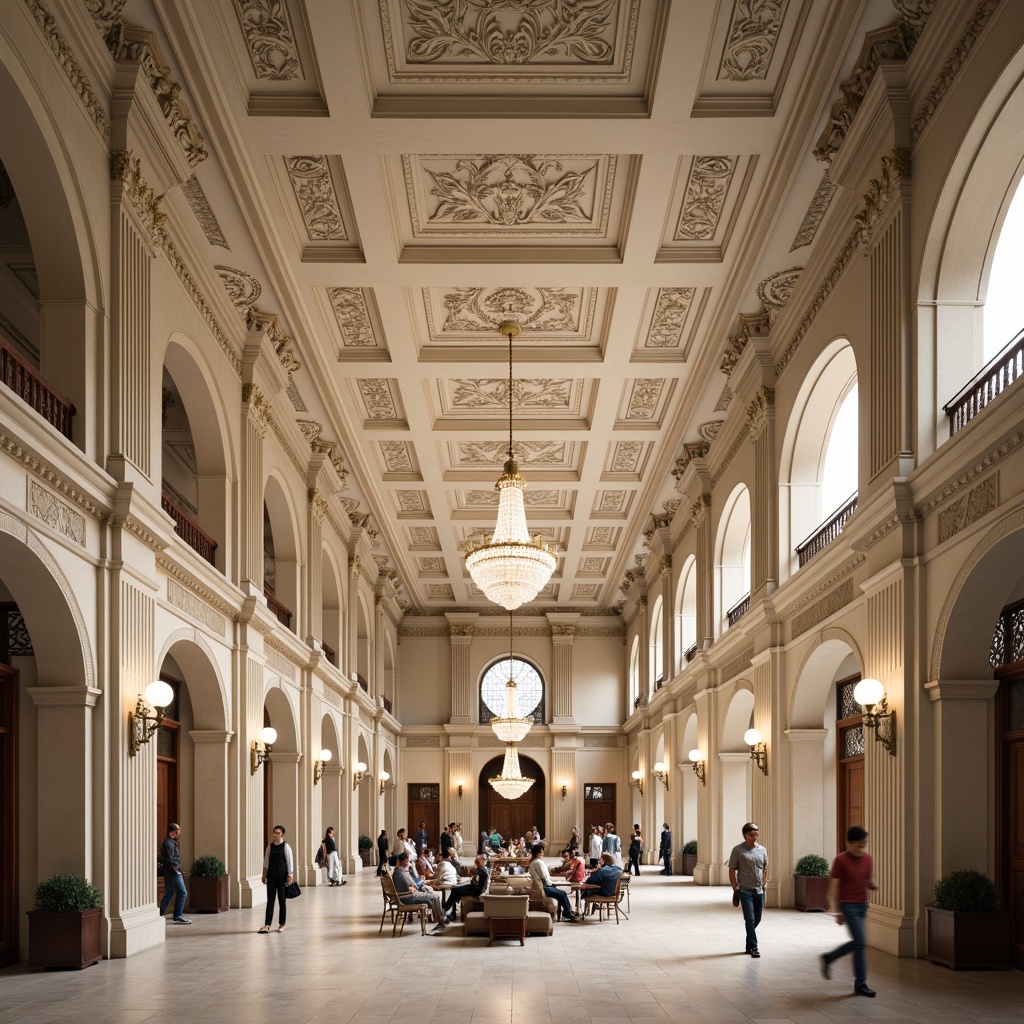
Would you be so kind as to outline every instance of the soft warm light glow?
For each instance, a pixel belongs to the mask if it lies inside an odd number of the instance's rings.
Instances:
[[[703,752],[698,748],[693,748],[688,752],[688,757],[691,762],[696,762],[704,760]]]
[[[272,727],[268,726],[263,728],[259,734],[259,738],[260,742],[268,746],[270,746],[276,742],[278,734],[276,730]]]
[[[500,775],[488,780],[493,789],[506,799],[513,800],[527,792],[535,780],[522,775],[515,743],[509,742],[506,746],[503,767]]]
[[[386,782],[390,780],[391,776],[387,771],[382,770],[378,776],[381,782]]]
[[[642,771],[638,770],[634,770],[631,775],[631,776],[634,781],[642,779],[643,775]]]
[[[654,763],[652,770],[657,773],[664,773],[666,770],[666,766],[664,762],[659,761]]]
[[[319,756],[319,760],[326,763],[330,761],[333,755],[332,750],[325,748],[320,750]]]
[[[367,769],[367,765],[361,761],[357,761],[354,766],[354,772],[365,773]]]
[[[750,728],[744,733],[743,742],[749,746],[755,746],[762,741],[762,734],[755,728]]]
[[[516,743],[521,741],[529,731],[532,725],[532,720],[521,716],[518,701],[518,691],[516,683],[511,678],[505,687],[505,701],[502,715],[491,720],[490,724],[497,737],[507,743]]]
[[[167,683],[162,680],[157,680],[150,683],[146,686],[144,695],[147,702],[152,708],[163,708],[168,706],[173,702],[174,694],[172,687]]]
[[[884,695],[884,688],[881,682],[872,678],[866,678],[857,683],[854,690],[854,699],[863,706],[872,707],[878,704]]]

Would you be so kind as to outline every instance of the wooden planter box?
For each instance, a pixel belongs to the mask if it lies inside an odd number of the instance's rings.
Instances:
[[[797,909],[803,911],[828,911],[828,887],[830,879],[826,877],[813,877],[794,875],[794,904]]]
[[[680,854],[680,874],[692,876],[694,872],[698,859],[698,854]]]
[[[102,908],[95,908],[81,912],[63,912],[29,911],[29,966],[47,969],[64,968],[81,969],[96,963],[101,959],[100,940]]]
[[[228,896],[229,876],[225,875],[220,877],[190,877],[188,885],[188,905],[191,912],[196,914],[226,912],[229,908]]]
[[[371,848],[361,849],[359,851],[359,856],[364,867],[370,867],[375,865],[375,852],[372,847]]]
[[[954,969],[975,968],[1010,969],[1010,942],[1011,916],[1009,911],[984,912],[949,911],[927,906],[926,911],[926,959]]]

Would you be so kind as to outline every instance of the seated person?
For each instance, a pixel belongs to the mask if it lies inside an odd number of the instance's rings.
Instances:
[[[616,884],[621,873],[622,869],[614,864],[614,855],[610,853],[602,853],[599,866],[586,878],[586,884],[595,888],[585,891],[583,895],[584,900],[597,896],[611,897],[615,895]]]
[[[433,871],[429,859],[426,855],[425,849],[415,860],[415,867],[417,875],[424,880],[430,879],[433,875]]]
[[[571,862],[571,858],[567,850],[561,853],[562,859],[560,864],[550,869],[550,873],[554,876],[564,876],[566,875]]]
[[[454,921],[456,917],[456,907],[459,900],[466,896],[480,897],[488,891],[490,876],[487,866],[487,857],[482,854],[475,857],[475,872],[470,882],[451,889],[443,907],[447,913],[447,921]]]
[[[497,854],[500,850],[503,842],[502,837],[493,826],[488,841],[491,851],[491,852]]]
[[[415,880],[409,870],[409,853],[404,850],[397,855],[397,862],[392,876],[400,903],[406,905],[427,904],[435,924],[434,933],[443,933],[446,927],[442,907],[441,894],[430,890],[422,880]]]
[[[450,848],[448,856],[438,864],[430,884],[432,888],[448,887],[457,885],[459,878],[455,848]]]
[[[577,826],[574,825],[565,851],[571,855],[576,853],[580,848],[581,842]]]
[[[532,847],[532,855],[529,868],[531,879],[531,889],[555,900],[561,911],[561,916],[571,922],[575,922],[579,920],[573,911],[567,892],[563,889],[553,886],[548,869],[543,860],[544,845],[539,843]]]
[[[583,859],[577,854],[570,856],[566,876],[567,881],[577,884],[585,883],[586,871]]]

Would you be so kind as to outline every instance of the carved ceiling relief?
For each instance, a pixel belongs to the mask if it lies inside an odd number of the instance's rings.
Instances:
[[[911,176],[911,151],[906,148],[894,148],[881,159],[881,177],[869,179],[869,191],[863,196],[865,207],[855,215],[854,219],[860,234],[861,244],[866,247],[870,245],[877,225],[899,191],[900,183]]]
[[[767,76],[786,9],[787,0],[736,0],[723,56],[718,76],[719,80],[741,81],[764,80]]]
[[[346,241],[348,237],[341,213],[333,180],[326,156],[294,156],[285,158],[285,164],[306,230],[311,241]]]
[[[240,26],[243,32],[256,78],[273,81],[285,81],[303,77],[299,56],[285,0],[233,0]]]
[[[406,30],[406,59],[409,64],[442,62],[458,65],[520,65],[549,62],[604,65],[610,62],[614,53],[617,0],[594,0],[584,5],[563,3],[556,0],[531,0],[527,4],[499,0],[490,3],[479,0],[401,0],[400,7]],[[382,12],[387,17],[387,6],[382,4]]]
[[[823,174],[795,237],[790,247],[790,252],[810,244],[813,240],[838,187],[830,180],[827,169]]]
[[[427,512],[427,505],[425,492],[414,490],[397,490],[396,495],[400,509],[406,512]]]
[[[675,235],[675,241],[709,241],[714,238],[737,163],[737,158],[720,156],[693,157]]]
[[[757,286],[756,291],[765,308],[768,319],[769,327],[773,324],[775,318],[788,302],[803,267],[795,267],[774,274],[763,280]]]
[[[673,287],[659,289],[655,305],[655,309],[645,343],[645,348],[677,348],[681,345],[683,327],[696,291],[694,287]]]
[[[411,527],[409,530],[409,535],[412,545],[422,547],[430,547],[435,548],[439,546],[439,542],[436,530],[432,527]]]
[[[629,420],[641,420],[654,418],[665,383],[664,379],[637,378],[633,383],[625,418]]]
[[[215,269],[220,277],[233,305],[243,313],[256,302],[262,292],[262,285],[255,277],[239,269],[221,265],[215,265]]]
[[[540,287],[535,289],[518,287],[499,287],[495,288],[456,288],[445,292],[443,298],[446,315],[441,327],[441,332],[478,332],[492,335],[503,321],[514,318],[524,333],[539,332],[575,332],[579,330],[583,295],[582,288]],[[428,292],[423,297],[428,301]]]
[[[195,174],[192,174],[180,187],[188,202],[209,243],[226,249],[230,248],[209,202]]]
[[[707,442],[709,446],[715,441],[724,423],[724,420],[713,420],[702,423],[698,426],[697,430],[701,437]]]
[[[624,490],[607,490],[599,492],[598,511],[603,512],[620,512],[624,511],[627,500],[627,492]]]
[[[489,467],[500,466],[507,459],[507,444],[503,442],[482,441],[478,442],[449,442],[449,456],[452,465],[462,467]],[[573,447],[566,441],[513,442],[513,457],[520,466],[567,466],[567,452]]]
[[[378,347],[370,321],[362,288],[350,287],[329,287],[327,292],[342,338],[342,344],[347,348],[355,348]]]
[[[460,234],[470,230],[506,233],[511,230],[533,229],[546,233],[576,233],[581,229],[604,231],[607,221],[610,185],[614,178],[615,156],[469,155],[460,157],[420,157],[416,162],[423,179],[426,197],[423,222],[412,188],[413,170],[412,157],[403,157],[412,206],[414,229],[418,234],[432,229],[458,227]]]
[[[410,447],[405,441],[383,441],[379,443],[382,455],[387,471],[394,473],[410,473],[415,471]]]
[[[369,418],[376,420],[398,419],[398,413],[390,381],[385,378],[361,378],[358,382],[359,389]]]
[[[615,442],[610,471],[618,473],[636,473],[644,447],[643,442],[629,441],[627,442]]]
[[[541,379],[514,379],[512,386],[512,398],[514,407],[523,411],[531,409],[569,409],[571,405],[572,379],[539,378]],[[506,412],[509,405],[509,385],[506,379],[452,379],[452,408],[473,409],[495,409]]]

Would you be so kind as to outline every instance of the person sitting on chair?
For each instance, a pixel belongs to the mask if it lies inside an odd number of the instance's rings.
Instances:
[[[614,856],[610,853],[603,853],[600,859],[602,864],[586,878],[586,884],[595,888],[584,892],[583,897],[585,901],[597,896],[610,897],[615,895],[616,884],[623,869],[614,864]]]
[[[435,924],[434,933],[441,933],[446,929],[440,893],[431,890],[421,881],[417,884],[409,870],[409,857],[405,850],[397,855],[397,862],[392,876],[400,903],[407,905],[426,904],[429,908]]]
[[[450,891],[444,905],[447,914],[446,921],[451,922],[456,919],[456,907],[459,901],[465,896],[479,897],[488,891],[490,879],[490,874],[487,867],[487,855],[481,854],[475,858],[475,872],[470,882],[466,884],[457,886]]]

